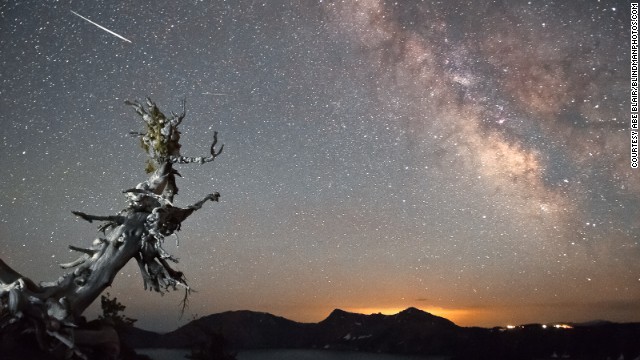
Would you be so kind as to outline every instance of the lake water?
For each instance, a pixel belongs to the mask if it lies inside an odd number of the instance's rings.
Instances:
[[[445,357],[423,357],[396,355],[353,352],[325,351],[324,350],[252,350],[239,352],[237,356],[237,360],[445,360]],[[155,360],[183,360],[188,352],[184,350],[170,349],[136,349],[136,352],[150,356]]]

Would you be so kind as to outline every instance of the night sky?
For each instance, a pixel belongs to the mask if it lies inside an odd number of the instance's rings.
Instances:
[[[206,155],[215,130],[225,150],[212,164],[179,166],[177,206],[185,206],[216,190],[221,193],[221,203],[208,203],[184,223],[178,238],[167,238],[164,248],[177,257],[194,292],[185,315],[180,320],[180,291],[162,296],[144,290],[135,260],[125,267],[108,291],[127,306],[126,315],[137,318],[139,327],[169,332],[194,317],[236,309],[264,311],[300,321],[320,321],[335,308],[367,313],[394,313],[412,305],[463,325],[493,326],[514,323],[593,320],[640,321],[640,171],[629,168],[629,6],[627,1],[306,1],[9,1],[0,3],[0,257],[12,267],[36,281],[52,281],[64,273],[57,264],[77,258],[66,245],[88,246],[97,236],[96,226],[73,217],[72,209],[98,215],[113,214],[127,206],[122,191],[145,180],[145,155],[128,131],[143,131],[143,123],[123,101],[150,97],[167,113],[181,111],[181,99],[187,99],[187,116],[181,127],[184,156]],[[126,38],[130,43],[76,16],[73,11]]]

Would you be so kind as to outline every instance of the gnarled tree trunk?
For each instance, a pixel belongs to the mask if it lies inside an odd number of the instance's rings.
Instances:
[[[60,266],[74,270],[54,282],[36,284],[28,278],[16,272],[0,259],[0,331],[31,330],[35,331],[40,346],[45,349],[51,349],[62,344],[82,358],[73,339],[73,330],[81,314],[113,281],[117,273],[133,258],[137,260],[144,282],[144,288],[159,292],[182,287],[185,291],[185,300],[190,289],[182,273],[172,268],[167,261],[178,262],[162,248],[164,238],[179,230],[182,222],[207,201],[218,201],[220,195],[216,193],[209,194],[199,201],[185,208],[173,206],[173,200],[178,191],[175,178],[178,172],[173,168],[174,164],[205,163],[213,161],[222,151],[222,146],[216,153],[217,133],[215,133],[209,156],[200,157],[185,157],[180,154],[180,135],[178,127],[186,115],[183,103],[183,112],[167,118],[151,100],[147,99],[144,105],[137,102],[125,102],[134,108],[145,124],[145,131],[130,133],[140,138],[142,146],[149,155],[147,169],[150,175],[147,180],[124,192],[129,202],[128,206],[117,214],[104,216],[90,215],[80,212],[73,213],[90,222],[97,221],[104,222],[100,227],[103,236],[96,238],[90,247],[82,248],[70,245],[71,249],[80,252],[81,256],[76,260]]]

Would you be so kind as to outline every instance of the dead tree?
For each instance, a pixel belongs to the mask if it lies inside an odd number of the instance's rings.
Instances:
[[[56,280],[38,284],[15,271],[0,259],[0,332],[10,327],[24,331],[34,331],[41,347],[47,350],[62,345],[79,354],[73,340],[73,330],[83,312],[113,281],[119,270],[133,258],[138,262],[143,279],[145,289],[161,292],[183,288],[185,292],[185,299],[190,290],[183,273],[170,267],[168,261],[178,263],[177,259],[167,253],[162,247],[164,239],[180,229],[182,222],[207,201],[218,201],[220,195],[216,192],[206,195],[202,200],[184,208],[173,205],[174,197],[178,192],[176,177],[181,175],[174,169],[174,164],[205,163],[213,161],[222,151],[222,146],[216,151],[217,135],[214,131],[209,155],[201,157],[185,157],[180,154],[180,133],[178,129],[186,114],[184,101],[181,115],[173,113],[169,118],[148,98],[145,104],[127,101],[126,104],[132,106],[145,123],[145,131],[131,133],[140,139],[143,148],[149,156],[147,165],[148,179],[134,187],[123,191],[128,203],[126,208],[114,215],[91,215],[76,211],[72,213],[89,222],[101,222],[101,235],[87,248],[70,245],[69,248],[82,254],[78,259],[61,265],[64,269],[75,269]]]

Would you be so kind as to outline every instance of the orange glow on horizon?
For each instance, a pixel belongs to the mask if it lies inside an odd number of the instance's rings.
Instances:
[[[412,306],[416,308],[436,316],[442,317],[451,321],[458,325],[464,325],[474,318],[475,311],[468,309],[454,309],[431,306],[424,307]],[[375,314],[380,313],[386,315],[394,315],[408,308],[409,306],[403,307],[368,307],[346,308],[343,310],[350,312],[365,314]]]
[[[514,326],[537,323],[544,324],[567,324],[563,322],[558,322],[558,318],[564,321],[590,321],[589,317],[580,316],[579,312],[571,312],[572,308],[580,310],[580,306],[572,303],[569,310],[569,306],[529,304],[482,306],[478,305],[465,307],[444,307],[433,305],[419,305],[415,303],[404,302],[399,305],[388,303],[382,306],[349,306],[345,304],[333,304],[329,306],[324,305],[291,307],[284,308],[278,307],[265,307],[253,310],[267,312],[296,321],[310,323],[315,323],[326,319],[334,309],[340,309],[344,311],[368,315],[373,314],[395,315],[411,307],[416,308],[434,315],[445,318],[462,327],[482,327],[486,328]],[[617,319],[613,316],[604,315],[603,317]],[[619,320],[624,321],[625,317]]]

